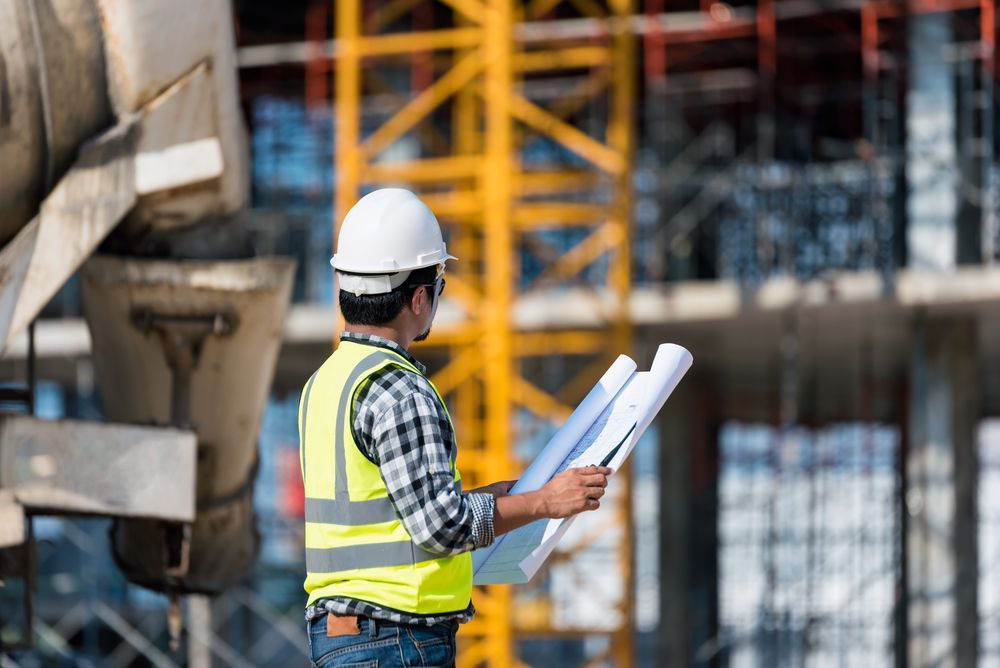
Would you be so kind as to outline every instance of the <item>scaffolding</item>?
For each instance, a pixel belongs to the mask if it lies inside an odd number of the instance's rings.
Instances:
[[[464,324],[433,336],[436,346],[447,345],[451,356],[432,378],[452,407],[461,444],[459,464],[469,488],[517,475],[512,446],[523,411],[559,423],[614,356],[629,349],[631,334],[625,307],[630,283],[629,237],[634,48],[626,20],[633,13],[630,1],[557,3],[551,1],[451,0],[441,3],[396,1],[380,6],[355,0],[336,2],[337,55],[335,71],[337,222],[366,187],[404,183],[417,190],[447,228],[449,248],[461,259],[448,276],[448,293],[464,312]],[[461,630],[460,665],[515,665],[515,636],[520,630],[535,635],[553,632],[550,609],[544,603],[527,628],[510,615],[515,595],[508,586],[490,586],[476,592],[477,618]],[[512,310],[516,295],[582,282],[606,324],[595,330],[513,331]],[[603,658],[619,666],[631,665],[631,517],[628,472],[624,470],[618,558],[622,595],[608,611],[611,627],[560,629],[574,635],[609,634],[613,638]],[[555,384],[535,380],[529,371],[553,351],[589,361]],[[367,99],[402,89],[402,106],[368,129],[361,126]],[[539,22],[557,12],[571,28],[575,17],[590,26],[584,36]],[[570,120],[584,111],[587,122]]]
[[[640,191],[638,204],[637,241],[656,240],[650,264],[637,251],[638,276],[652,281],[733,278],[749,289],[776,275],[811,280],[841,270],[879,273],[885,295],[894,296],[896,271],[914,260],[913,218],[928,211],[955,230],[954,265],[995,264],[997,239],[995,2],[984,1],[815,3],[784,0],[739,7],[704,2],[684,30],[654,19],[665,6],[654,0],[645,4],[653,29],[645,31],[645,144],[656,148],[639,169],[651,185]],[[913,622],[925,582],[907,582],[915,551],[906,526],[915,523],[906,442],[909,416],[898,390],[890,393],[899,408],[889,425],[872,422],[871,406],[880,402],[867,377],[857,379],[853,421],[814,424],[777,409],[772,425],[728,423],[720,435],[717,631],[682,660],[727,665],[822,665],[839,660],[852,664],[916,661],[926,633]],[[844,75],[845,118],[858,120],[823,157],[810,153],[820,135],[811,115]],[[938,78],[929,89],[944,99],[944,124],[912,98],[921,50],[932,61]],[[944,27],[943,38],[933,42],[912,32],[925,16]],[[713,104],[708,127],[693,122],[701,105]],[[928,205],[954,198],[954,214]],[[799,129],[814,144],[797,153]],[[806,61],[818,52],[826,57],[823,70]],[[729,55],[712,48],[723,39],[731,46]],[[750,107],[755,121],[750,129],[741,125]],[[959,640],[960,654],[976,644]],[[875,327],[863,336],[878,340]],[[664,173],[676,178],[667,188]]]

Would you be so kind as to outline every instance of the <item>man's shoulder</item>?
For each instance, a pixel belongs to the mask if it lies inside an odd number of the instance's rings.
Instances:
[[[436,401],[437,397],[428,379],[418,372],[403,365],[389,365],[379,370],[371,375],[368,382],[359,392],[356,398],[359,405],[363,405],[376,412],[381,412],[393,405],[417,394],[432,398]]]

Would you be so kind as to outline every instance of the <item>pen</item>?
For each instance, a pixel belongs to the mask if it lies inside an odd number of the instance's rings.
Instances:
[[[633,423],[633,425],[625,435],[619,442],[604,458],[599,465],[603,467],[608,465],[610,463],[621,447],[628,439],[636,429],[638,423]]]

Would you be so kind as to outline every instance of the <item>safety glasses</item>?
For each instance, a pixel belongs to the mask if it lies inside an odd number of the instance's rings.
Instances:
[[[434,283],[430,283],[420,284],[422,286],[430,287],[434,287],[435,294],[439,297],[443,293],[446,283],[446,281],[442,275],[441,277],[437,278]]]
[[[444,263],[437,265],[437,270],[434,283],[436,296],[440,297],[444,290],[446,282],[444,277],[445,269]]]
[[[440,297],[444,290],[446,283],[444,276],[444,265],[442,264],[437,266],[437,272],[433,283],[425,283],[417,284],[417,287],[433,287],[435,296]]]

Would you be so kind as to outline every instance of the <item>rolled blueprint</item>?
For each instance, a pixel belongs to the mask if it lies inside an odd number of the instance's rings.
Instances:
[[[587,431],[634,374],[637,365],[632,359],[624,355],[620,355],[591,390],[510,490],[511,494],[523,493],[537,490],[546,484]],[[491,545],[473,552],[474,570],[478,568],[504,540],[506,536],[501,536]]]
[[[632,376],[637,367],[636,362],[624,355],[620,355],[595,385],[520,478],[510,491],[511,494],[534,491],[544,486],[595,421],[603,412]]]
[[[563,468],[607,461],[612,469],[620,467],[693,363],[693,356],[683,347],[673,344],[662,344],[658,348],[649,371],[637,372],[635,362],[621,355],[558,432],[552,438],[511,491],[517,493],[539,489]],[[479,584],[523,583],[530,581],[574,521],[573,517],[535,521],[500,537],[491,546],[473,552],[474,583]]]

